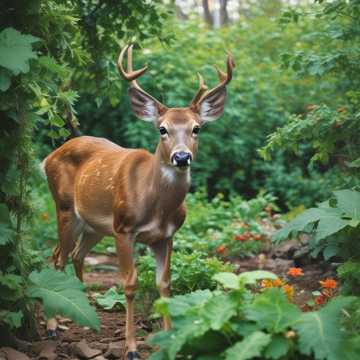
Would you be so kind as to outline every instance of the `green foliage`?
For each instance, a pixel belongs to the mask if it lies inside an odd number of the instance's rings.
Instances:
[[[338,277],[342,280],[344,284],[342,290],[343,293],[348,294],[360,295],[360,260],[348,260],[338,267],[337,271]],[[360,320],[359,323],[360,325]]]
[[[276,275],[270,272],[261,270],[255,270],[257,271],[245,272],[241,273],[240,275],[236,275],[232,273],[226,272],[220,272],[213,276],[214,280],[223,285],[225,288],[238,290],[242,288],[244,285],[255,284],[257,280],[264,279],[276,279],[277,277]]]
[[[40,40],[40,39],[30,35],[23,35],[18,31],[12,28],[7,28],[0,32],[0,47],[1,51],[0,60],[0,65],[4,68],[9,70],[13,75],[17,75],[21,72],[26,74],[30,68],[29,64],[29,60],[37,58],[36,52],[35,54],[32,48],[32,44]],[[6,91],[7,89],[2,89],[2,91]],[[4,73],[1,74],[4,76]]]
[[[85,286],[76,278],[52,269],[44,269],[39,272],[32,272],[29,276],[30,284],[27,289],[27,294],[30,298],[41,299],[44,307],[44,312],[48,319],[58,314],[69,317],[82,326],[88,326],[96,330],[100,330],[100,323],[94,308],[90,306],[85,293],[84,292]]]
[[[240,257],[253,256],[265,249],[268,236],[266,226],[270,227],[275,226],[277,221],[269,211],[277,208],[274,204],[275,198],[269,194],[259,194],[257,197],[247,201],[239,196],[234,195],[228,201],[224,199],[223,195],[219,194],[209,201],[206,196],[204,190],[202,190],[187,196],[187,206],[188,210],[186,222],[176,235],[173,248],[188,251],[198,250],[219,255],[217,250],[220,246],[224,246],[226,250],[223,255]],[[237,240],[239,235],[243,236],[241,240]]]
[[[213,257],[209,257],[208,253],[194,250],[193,252],[189,253],[181,251],[175,251],[172,256],[171,261],[171,291],[174,295],[186,293],[200,289],[215,289],[216,283],[212,278],[216,273],[233,270],[233,265],[225,263]],[[156,289],[155,278],[155,270],[156,266],[153,254],[143,255],[137,258],[137,266],[139,275],[138,286],[138,297],[144,302],[148,302],[152,303],[154,299],[158,297],[158,293]]]
[[[305,211],[290,222],[283,228],[274,234],[273,240],[276,242],[281,241],[301,233],[311,234],[310,245],[315,256],[322,251],[326,260],[336,255],[340,256],[344,259],[354,258],[356,259],[360,258],[360,248],[354,241],[358,237],[360,226],[359,206],[360,202],[360,193],[356,191],[346,190],[334,191],[334,197],[327,202],[322,204],[317,208],[312,208]]]
[[[234,282],[236,276],[232,273],[227,276],[223,274],[214,278],[230,285],[230,291],[224,291],[216,290],[212,292],[206,290],[198,291],[185,295],[177,296],[171,299],[161,299],[156,302],[156,309],[161,315],[171,315],[173,327],[170,331],[162,331],[154,335],[150,340],[151,344],[159,346],[160,350],[149,358],[168,360],[190,356],[201,359],[255,359],[259,358],[276,359],[284,358],[291,359],[298,359],[307,356],[318,360],[329,359],[343,359],[345,352],[348,359],[356,359],[355,347],[350,348],[350,343],[355,343],[357,338],[356,332],[347,327],[342,326],[344,318],[343,311],[346,307],[348,311],[355,298],[345,297],[340,297],[330,302],[319,311],[303,313],[293,304],[289,302],[283,292],[277,288],[266,289],[259,293],[251,290],[257,287],[253,281]],[[272,275],[265,272],[252,275],[250,271],[245,277],[249,279],[256,279],[267,278]],[[287,336],[288,332],[295,335]]]
[[[354,300],[354,298],[338,297],[330,302],[327,306],[318,311],[303,314],[298,323],[293,327],[298,331],[299,337],[299,346],[303,354],[310,355],[313,353],[315,358],[320,360],[325,359],[334,360],[343,358],[345,352],[348,359],[355,359],[357,355],[352,348],[347,345],[346,341],[346,334],[341,327],[340,319],[341,317],[341,310],[345,307],[349,306]]]
[[[271,336],[260,331],[254,331],[251,335],[244,337],[243,340],[238,342],[227,350],[226,349],[225,356],[225,360],[243,360],[252,359],[261,356],[262,351],[271,341]]]
[[[215,63],[224,69],[227,49],[231,51],[236,61],[233,79],[228,88],[228,96],[224,115],[216,122],[207,125],[201,130],[198,159],[194,162],[193,183],[195,188],[206,187],[211,197],[220,192],[227,196],[237,191],[247,197],[252,197],[261,190],[268,189],[274,193],[283,207],[304,204],[309,205],[327,195],[327,187],[319,185],[319,176],[316,168],[308,169],[304,161],[278,150],[271,165],[264,163],[256,150],[265,143],[267,135],[285,122],[289,112],[297,112],[310,102],[310,93],[317,91],[317,83],[308,79],[302,80],[296,79],[292,72],[281,69],[279,65],[279,57],[299,35],[300,30],[295,28],[280,33],[278,25],[274,20],[264,15],[248,19],[219,30],[210,30],[198,19],[185,22],[170,22],[167,26],[168,31],[175,33],[176,41],[171,42],[171,48],[159,46],[157,41],[146,42],[143,51],[138,51],[135,56],[137,67],[148,62],[151,70],[140,79],[141,85],[155,97],[170,106],[187,106],[197,89],[196,71],[204,76],[209,87],[217,83],[217,76],[211,65]],[[153,150],[158,139],[157,131],[150,125],[135,119],[128,105],[129,101],[126,92],[116,93],[116,101],[104,101],[99,109],[90,104],[91,97],[82,97],[77,108],[85,132],[109,138],[124,146],[141,147]],[[121,83],[121,79],[114,78],[114,87]],[[308,150],[304,149],[301,154],[307,159]],[[326,96],[319,91],[319,98]]]
[[[118,305],[122,308],[124,307],[126,302],[124,294],[118,293],[115,287],[112,287],[103,294],[95,294],[96,303],[100,306],[106,310],[110,310],[114,308],[114,307]]]
[[[329,95],[320,102],[315,96],[307,107],[306,111],[290,116],[286,124],[274,132],[269,136],[267,145],[260,151],[264,158],[270,158],[273,149],[285,148],[297,152],[302,145],[310,146],[312,150],[311,161],[327,164],[327,168],[335,167],[338,172],[346,172],[347,176],[342,176],[342,187],[356,183],[357,171],[356,162],[360,155],[359,150],[359,109],[360,99],[358,90],[360,81],[360,58],[359,43],[360,9],[356,0],[337,0],[335,1],[318,1],[319,5],[297,12],[296,22],[295,26],[304,29],[289,52],[282,52],[282,61],[284,68],[291,68],[298,76],[303,78],[309,76],[317,78],[321,87]],[[292,26],[293,18],[286,12],[283,23]]]

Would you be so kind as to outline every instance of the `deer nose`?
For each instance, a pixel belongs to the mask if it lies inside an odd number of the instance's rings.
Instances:
[[[177,152],[173,155],[172,160],[173,165],[181,167],[188,166],[191,164],[192,157],[190,153],[182,151],[178,152]]]

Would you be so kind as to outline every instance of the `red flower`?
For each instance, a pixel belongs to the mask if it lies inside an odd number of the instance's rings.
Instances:
[[[240,241],[242,241],[243,242],[248,240],[248,236],[247,236],[244,234],[240,235],[235,235],[235,240]]]
[[[321,305],[325,303],[327,299],[328,298],[324,295],[322,293],[321,295],[317,296],[314,301],[316,301],[314,302],[318,305]]]
[[[303,270],[300,268],[294,267],[290,267],[287,273],[287,275],[294,277],[304,276],[302,275],[304,275]]]
[[[216,252],[219,254],[223,254],[226,250],[226,249],[225,245],[221,245],[217,247]]]

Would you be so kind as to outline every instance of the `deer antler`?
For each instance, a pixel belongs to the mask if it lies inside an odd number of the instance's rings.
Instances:
[[[193,98],[190,104],[190,108],[191,107],[196,104],[208,89],[208,88],[205,84],[204,80],[200,73],[198,73],[199,83],[199,88],[197,92]]]
[[[130,82],[130,87],[137,89],[141,93],[149,98],[154,101],[157,105],[160,113],[166,110],[166,107],[153,97],[141,88],[136,79],[143,75],[147,71],[148,67],[146,64],[143,68],[137,70],[133,70],[132,61],[132,56],[133,44],[124,47],[121,51],[118,60],[117,64],[120,75],[127,81]],[[126,52],[127,52],[127,71],[124,70],[123,63],[123,59]]]
[[[210,90],[207,91],[207,87],[204,84],[203,78],[199,75],[200,86],[198,92],[194,97],[190,104],[190,108],[196,109],[198,105],[205,97],[209,98],[210,97],[224,87],[231,81],[233,68],[235,67],[234,61],[232,55],[228,52],[227,61],[227,73],[223,72],[218,66],[214,65],[215,68],[218,74],[219,80],[219,84]]]

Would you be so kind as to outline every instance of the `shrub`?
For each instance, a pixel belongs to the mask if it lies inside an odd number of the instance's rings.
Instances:
[[[272,195],[260,193],[256,198],[248,201],[234,194],[229,200],[225,200],[223,195],[219,194],[209,201],[203,189],[193,194],[189,194],[187,198],[188,213],[187,218],[185,223],[175,237],[174,246],[175,250],[179,249],[185,251],[199,250],[211,254],[215,254],[219,256],[229,256],[244,257],[253,255],[265,249],[269,238],[269,231],[276,225],[277,221],[272,212],[278,208],[274,204],[275,199]],[[224,249],[224,251],[219,251],[219,249]]]
[[[168,299],[161,299],[155,304],[159,314],[171,316],[173,328],[168,331],[162,331],[154,335],[150,340],[151,344],[159,346],[160,350],[153,354],[150,359],[171,360],[177,358],[217,359],[236,360],[256,359],[260,358],[273,359],[288,358],[286,359],[313,358],[320,360],[342,360],[345,353],[349,359],[356,359],[359,347],[357,333],[341,326],[344,322],[343,309],[348,309],[355,299],[350,297],[339,297],[332,300],[319,310],[303,313],[289,301],[281,289],[277,288],[266,289],[260,292],[251,293],[251,288],[256,288],[256,281],[262,278],[275,279],[275,274],[261,271],[242,273],[238,276],[224,273],[216,275],[215,279],[229,291],[214,291],[204,290]]]

